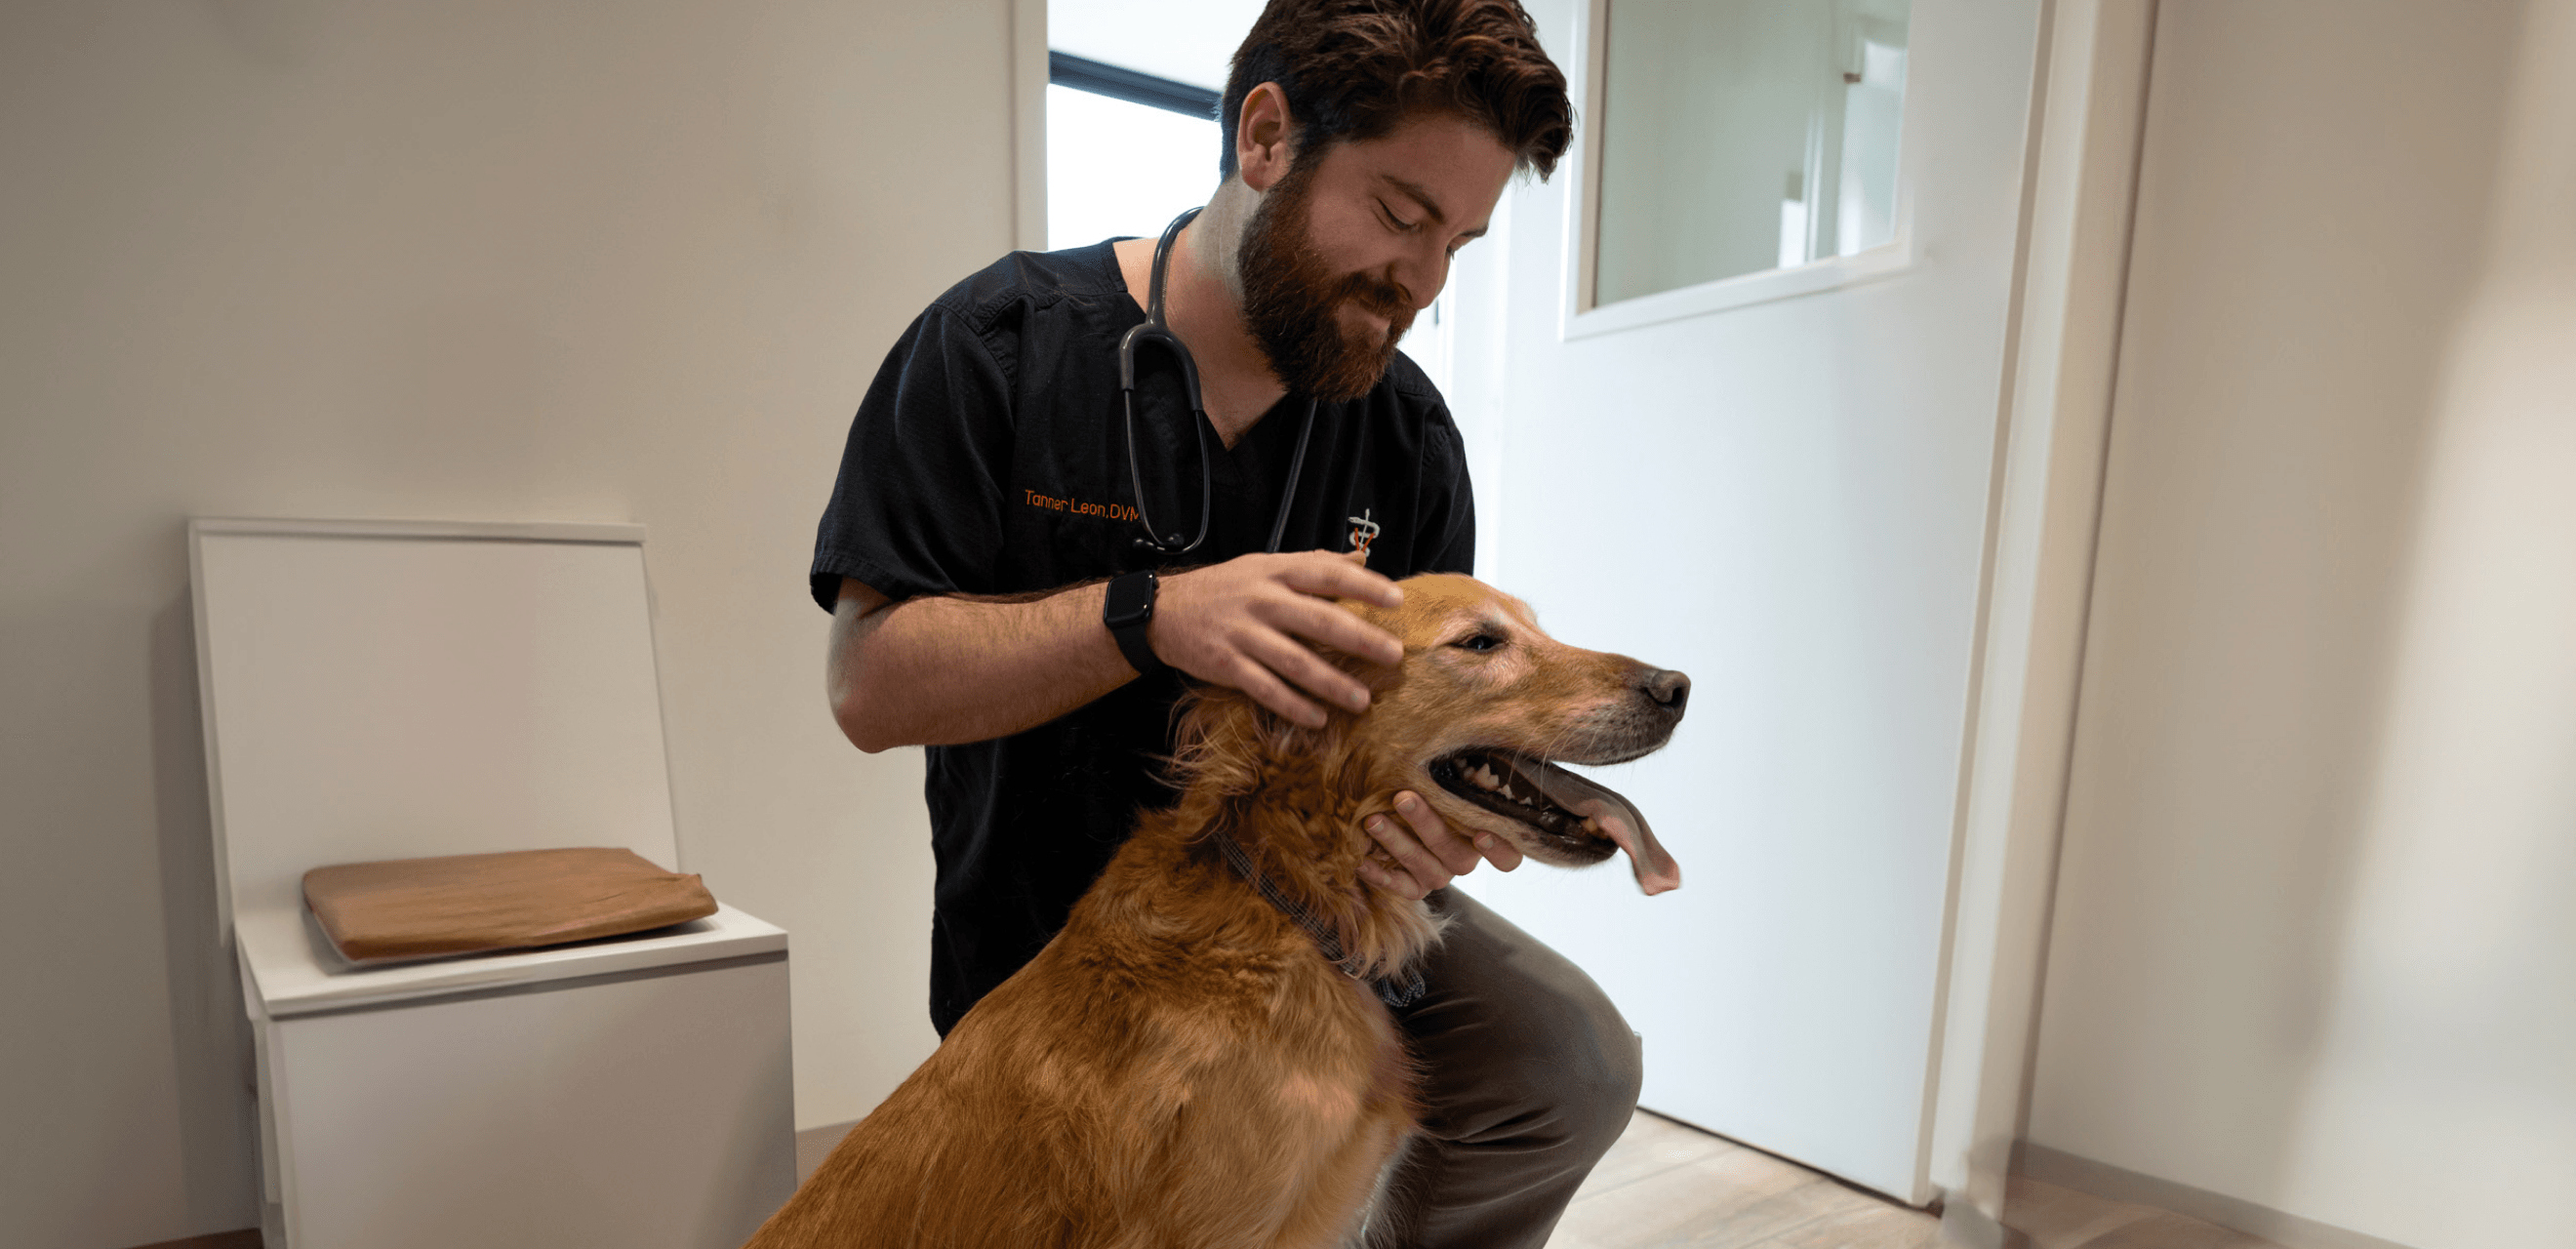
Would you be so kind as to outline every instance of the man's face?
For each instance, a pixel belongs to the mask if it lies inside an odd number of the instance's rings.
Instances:
[[[1449,259],[1466,242],[1482,234],[1515,165],[1513,154],[1488,131],[1451,113],[1411,118],[1378,140],[1337,143],[1301,156],[1267,193],[1245,232],[1237,258],[1244,287],[1246,323],[1288,390],[1328,401],[1356,400],[1380,379],[1414,314],[1431,303],[1445,284]]]

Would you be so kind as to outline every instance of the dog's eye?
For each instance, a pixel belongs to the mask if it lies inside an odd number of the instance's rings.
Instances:
[[[1502,647],[1505,643],[1505,639],[1492,633],[1480,633],[1452,644],[1460,648],[1479,653],[1486,652]]]

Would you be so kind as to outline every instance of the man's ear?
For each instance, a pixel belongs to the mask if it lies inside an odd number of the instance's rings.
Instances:
[[[1281,87],[1275,82],[1264,82],[1250,89],[1240,107],[1235,144],[1238,174],[1251,191],[1266,192],[1286,175],[1293,155],[1294,121]]]

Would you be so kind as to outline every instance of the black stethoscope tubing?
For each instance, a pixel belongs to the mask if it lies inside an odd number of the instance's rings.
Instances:
[[[1184,343],[1168,329],[1164,309],[1164,289],[1170,251],[1183,228],[1202,211],[1195,206],[1176,217],[1159,237],[1152,260],[1146,321],[1128,330],[1119,343],[1119,372],[1129,470],[1139,522],[1147,535],[1135,543],[1169,556],[1189,553],[1205,541],[1212,517],[1212,477],[1208,422],[1194,359]],[[1179,365],[1198,450],[1201,473],[1201,516],[1196,535],[1183,545],[1178,530],[1163,536],[1148,516],[1138,452],[1135,393],[1137,346],[1148,343],[1165,347]],[[1269,553],[1279,551],[1319,404],[1310,397],[1267,546]]]

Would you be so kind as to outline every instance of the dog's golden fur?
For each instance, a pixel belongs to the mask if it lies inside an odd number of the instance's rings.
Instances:
[[[1313,938],[1226,865],[1211,837],[1232,836],[1271,881],[1335,929],[1351,966],[1368,975],[1400,975],[1439,939],[1439,923],[1424,905],[1360,883],[1359,864],[1374,844],[1360,826],[1403,789],[1421,793],[1455,830],[1496,832],[1543,862],[1596,862],[1612,848],[1591,826],[1557,837],[1449,792],[1426,769],[1463,749],[1489,747],[1585,762],[1635,757],[1662,744],[1679,712],[1679,696],[1647,689],[1660,674],[1634,661],[1560,645],[1538,631],[1525,606],[1464,576],[1413,578],[1399,610],[1350,607],[1402,639],[1406,658],[1393,670],[1337,659],[1373,687],[1373,709],[1306,731],[1226,688],[1203,689],[1186,709],[1174,771],[1183,791],[1173,809],[1149,813],[1043,952],[968,1012],[930,1059],[848,1136],[748,1248],[892,1247],[1298,1249],[1344,1244],[1414,1120],[1411,1074],[1396,1025],[1370,986],[1326,961]]]

